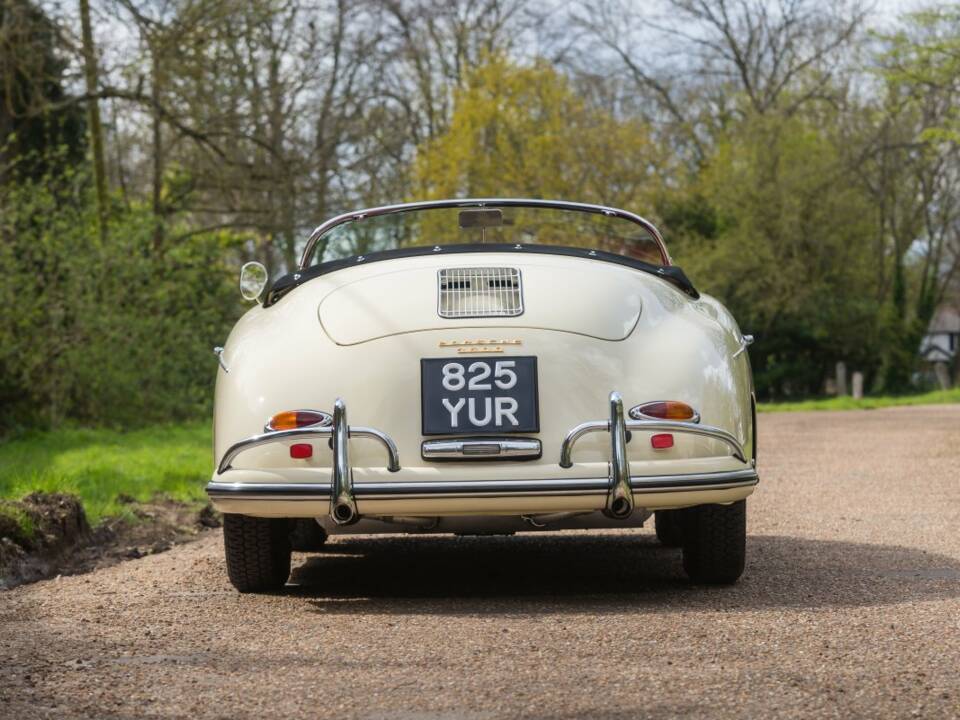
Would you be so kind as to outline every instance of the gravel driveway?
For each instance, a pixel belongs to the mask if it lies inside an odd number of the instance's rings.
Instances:
[[[696,588],[684,582],[679,552],[658,547],[651,529],[495,538],[411,537],[336,540],[323,555],[295,556],[294,586],[278,597],[239,596],[226,583],[220,535],[84,576],[47,581],[0,594],[0,717],[310,717],[415,719],[709,717],[960,717],[960,405],[850,412],[761,415],[761,484],[750,501],[747,573],[733,588]]]

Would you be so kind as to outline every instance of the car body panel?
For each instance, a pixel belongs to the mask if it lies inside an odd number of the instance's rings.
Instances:
[[[479,252],[452,258],[421,256],[344,269],[297,287],[270,308],[255,306],[238,322],[225,345],[216,386],[214,452],[218,462],[234,443],[262,432],[269,416],[284,410],[307,408],[329,412],[338,396],[348,405],[350,423],[377,428],[391,437],[399,450],[401,470],[388,473],[382,446],[359,438],[349,441],[354,483],[458,480],[604,478],[609,474],[610,436],[606,432],[585,436],[575,445],[571,468],[559,467],[561,446],[567,433],[579,423],[607,418],[609,392],[620,392],[626,408],[655,400],[679,400],[696,408],[703,423],[729,431],[743,447],[746,458],[753,456],[752,380],[743,338],[728,312],[709,295],[695,300],[650,274],[583,258],[549,257],[532,252],[522,258]],[[461,357],[465,347],[452,342],[490,342],[480,347],[482,357],[537,356],[542,456],[537,460],[435,462],[421,458],[420,358]],[[437,315],[437,273],[441,268],[514,266],[523,272],[525,313],[516,317],[445,319]],[[602,510],[603,492],[578,496],[357,498],[360,515],[514,515]],[[654,451],[646,433],[636,432],[626,447],[632,477],[739,471],[753,464],[735,459],[722,441],[676,433],[673,448]],[[327,482],[332,472],[332,453],[324,439],[309,460],[291,460],[288,442],[253,448],[238,455],[229,471],[214,475],[214,482],[265,483]],[[320,516],[329,508],[329,499],[295,500],[211,496],[220,511],[267,516]],[[647,509],[739,500],[752,490],[751,486],[642,494],[636,503]]]
[[[429,256],[369,265],[349,272],[351,279],[321,298],[319,306],[320,321],[332,340],[339,345],[352,345],[392,335],[429,330],[530,328],[564,331],[610,341],[624,340],[633,330],[641,313],[641,296],[632,290],[636,282],[637,272],[614,265],[592,262],[590,272],[584,273],[582,260],[531,253],[524,257],[495,253],[471,253],[438,260]],[[524,297],[534,300],[526,303],[522,314],[512,318],[474,318],[452,319],[440,317],[437,311],[437,273],[441,268],[512,268],[522,265],[522,286]],[[564,296],[562,303],[553,299],[559,290]]]

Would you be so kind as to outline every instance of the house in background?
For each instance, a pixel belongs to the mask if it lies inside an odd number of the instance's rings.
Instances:
[[[957,358],[960,351],[960,309],[955,305],[942,304],[934,314],[926,334],[921,342],[920,355],[925,362],[925,374],[929,372],[941,388],[946,389],[953,384],[951,368],[960,369],[957,365]]]

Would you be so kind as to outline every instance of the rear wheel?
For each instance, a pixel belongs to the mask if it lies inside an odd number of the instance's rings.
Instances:
[[[746,538],[746,501],[742,500],[728,505],[702,505],[683,510],[681,515],[683,558],[684,569],[691,580],[697,583],[718,584],[732,584],[740,577],[744,569]]]
[[[680,511],[674,510],[655,511],[655,524],[656,536],[663,545],[667,547],[679,547],[682,543],[682,534],[680,522]]]
[[[225,555],[229,579],[235,588],[241,592],[260,592],[278,590],[284,586],[290,574],[291,559],[290,524],[287,519],[259,518],[236,514],[225,514],[223,518]]]

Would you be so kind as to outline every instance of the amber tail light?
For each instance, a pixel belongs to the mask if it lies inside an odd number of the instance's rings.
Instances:
[[[294,411],[285,411],[275,414],[268,421],[265,428],[269,431],[289,430],[316,426],[329,426],[332,421],[332,416],[325,412],[310,410],[296,410]]]
[[[699,422],[700,416],[692,407],[685,403],[677,401],[655,401],[632,407],[629,411],[629,415],[632,419],[639,420],[652,419],[693,422]]]

